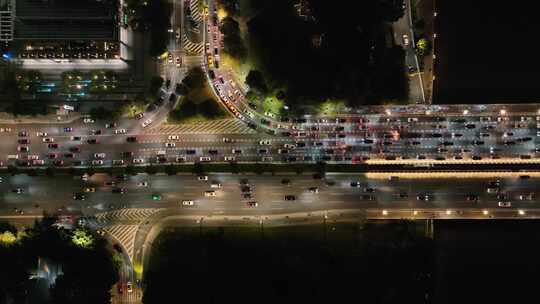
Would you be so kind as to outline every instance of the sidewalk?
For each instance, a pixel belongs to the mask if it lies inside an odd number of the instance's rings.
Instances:
[[[74,113],[67,115],[61,115],[61,116],[53,114],[47,115],[40,115],[34,116],[20,115],[16,117],[10,114],[4,112],[0,112],[0,124],[61,124],[70,123],[82,117],[80,113]],[[57,120],[59,116],[62,119]]]
[[[432,104],[433,100],[433,86],[434,78],[433,80],[434,70],[433,72],[434,62],[433,55],[435,51],[435,39],[433,34],[435,33],[435,18],[434,14],[435,10],[435,0],[417,0],[415,9],[417,13],[420,18],[424,20],[425,24],[425,37],[429,39],[431,43],[432,47],[432,52],[423,57],[423,62],[422,77],[426,101],[426,104]]]

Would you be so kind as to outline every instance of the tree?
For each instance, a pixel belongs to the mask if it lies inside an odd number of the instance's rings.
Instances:
[[[13,176],[19,173],[19,171],[18,167],[12,165],[8,165],[8,166],[7,170],[9,174]]]
[[[165,173],[170,176],[175,175],[178,173],[178,167],[172,164],[171,164],[165,167]]]
[[[424,38],[422,38],[418,40],[416,47],[416,51],[419,56],[423,56],[431,51],[431,42],[428,40]]]
[[[228,15],[238,15],[240,11],[240,5],[239,0],[220,0],[220,4],[221,4]]]
[[[249,87],[254,89],[262,93],[266,93],[268,89],[263,75],[260,71],[256,70],[250,70],[247,76],[246,77],[245,82]]]
[[[195,162],[193,166],[193,173],[197,175],[201,175],[204,174],[204,170],[203,165],[199,162]]]
[[[145,167],[145,172],[150,175],[155,175],[157,173],[157,169],[154,165],[150,165]]]
[[[77,246],[84,248],[90,248],[94,245],[94,240],[91,234],[86,230],[82,228],[77,228],[73,233],[72,238],[72,242]]]
[[[55,175],[56,171],[56,167],[52,166],[48,166],[45,170],[45,175],[51,177],[53,177]]]
[[[157,94],[162,86],[164,82],[164,80],[162,77],[158,76],[155,76],[150,79],[149,87],[148,90],[150,95],[153,96],[157,95]]]
[[[244,59],[247,55],[247,49],[244,44],[240,34],[239,24],[233,18],[229,17],[225,17],[222,21],[220,29],[224,36],[223,40],[224,42],[224,51],[233,57],[239,59]]]
[[[125,173],[129,175],[133,175],[133,176],[137,174],[135,167],[131,165],[128,165],[125,169]]]
[[[203,89],[206,83],[206,76],[204,72],[201,68],[197,66],[190,69],[185,77],[182,81],[182,83],[190,89]]]

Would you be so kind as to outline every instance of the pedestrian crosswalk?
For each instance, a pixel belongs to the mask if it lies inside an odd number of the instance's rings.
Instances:
[[[250,128],[244,123],[235,119],[222,119],[220,120],[215,120],[194,124],[162,124],[160,127],[147,130],[145,130],[145,134],[255,134],[254,130]]]
[[[103,229],[109,236],[114,239],[122,246],[129,257],[131,261],[134,254],[134,244],[136,233],[138,229],[139,225],[112,225],[107,227]]]
[[[204,46],[203,43],[197,43],[191,42],[188,38],[185,33],[183,33],[182,38],[182,43],[183,47],[186,52],[187,53],[191,55],[199,55],[203,53]]]
[[[191,0],[190,3],[191,16],[192,20],[196,21],[197,22],[202,22],[203,18],[202,12],[201,9],[201,5],[199,0]]]
[[[131,222],[140,223],[141,222],[155,213],[162,210],[162,208],[125,208],[127,209],[122,209],[105,212],[96,214],[94,218],[97,222],[103,226],[107,225],[110,223],[127,222]]]

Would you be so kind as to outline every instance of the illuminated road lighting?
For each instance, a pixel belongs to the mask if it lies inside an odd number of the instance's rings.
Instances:
[[[388,211],[386,210],[382,210],[382,215],[386,216],[387,214],[388,216]]]
[[[518,210],[519,215],[525,215],[525,211],[523,210]]]
[[[489,213],[487,210],[483,210],[483,214],[486,215],[490,214]]]

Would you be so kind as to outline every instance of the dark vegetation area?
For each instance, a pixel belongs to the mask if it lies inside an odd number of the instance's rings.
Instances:
[[[252,0],[251,5],[257,13],[247,21],[248,33],[245,43],[256,70],[260,70],[266,85],[273,90],[284,89],[286,103],[292,106],[293,110],[298,110],[303,105],[317,105],[327,100],[345,100],[350,106],[377,104],[384,102],[398,102],[407,98],[408,82],[404,67],[404,52],[401,47],[389,45],[391,38],[390,23],[398,19],[403,14],[402,7],[403,1],[397,0],[339,1],[309,0],[311,12],[306,19],[299,17],[294,5],[298,1],[286,0]],[[225,36],[225,51],[235,58],[245,58],[242,41],[238,41],[238,26],[232,18],[224,18],[221,28]],[[228,9],[234,18],[243,19],[242,10]],[[239,2],[235,0],[225,0],[223,6],[237,8],[229,2]]]
[[[177,107],[169,113],[169,121],[175,123],[185,122],[185,121],[193,118],[206,119],[214,119],[224,117],[225,113],[218,103],[210,96],[205,73],[201,68],[197,67],[189,70],[186,76],[176,88],[176,92],[178,95],[182,95],[181,100]]]
[[[2,265],[0,275],[0,303],[11,303],[12,299],[16,303],[24,303],[35,290],[37,284],[35,280],[29,280],[30,274],[34,273],[38,267],[38,259],[47,259],[51,265],[57,265],[61,271],[54,284],[50,287],[48,303],[61,304],[81,303],[96,304],[110,302],[110,290],[112,286],[118,279],[118,264],[114,262],[112,254],[106,247],[106,240],[95,235],[83,228],[76,228],[85,241],[81,243],[73,242],[75,231],[67,230],[53,226],[57,219],[53,217],[45,217],[40,221],[36,221],[34,226],[23,231],[18,231],[8,224],[0,223],[0,258]]]
[[[199,303],[235,302],[282,303],[338,303],[355,299],[364,303],[422,303],[426,291],[429,286],[429,274],[432,266],[430,258],[432,251],[430,240],[417,236],[412,223],[394,223],[383,225],[369,223],[362,227],[357,224],[329,224],[326,228],[322,225],[275,227],[265,229],[233,227],[204,229],[200,236],[198,228],[178,228],[162,233],[154,243],[144,282],[145,290],[143,301],[147,304],[168,302],[180,293],[185,301],[195,301]]]

